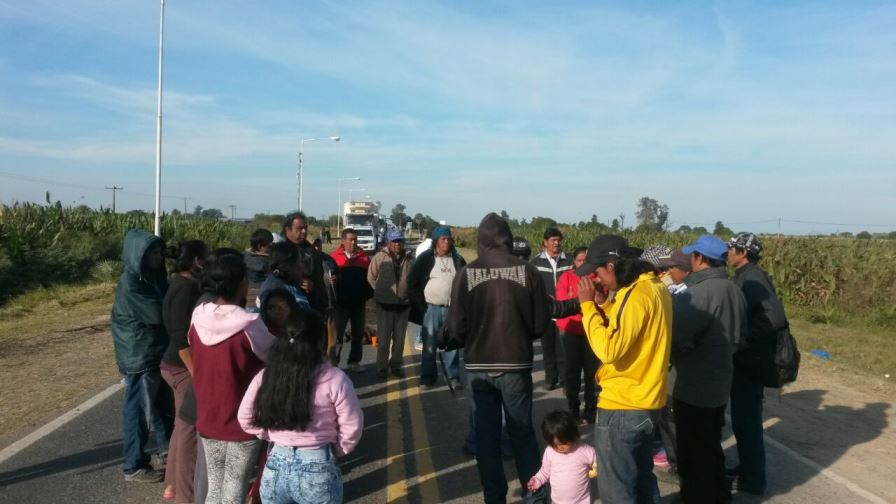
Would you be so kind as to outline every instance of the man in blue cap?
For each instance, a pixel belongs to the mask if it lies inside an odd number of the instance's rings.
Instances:
[[[462,256],[455,249],[450,227],[440,226],[433,230],[431,248],[420,254],[416,259],[410,273],[408,283],[409,297],[414,309],[423,315],[421,333],[423,346],[421,365],[421,385],[426,388],[434,386],[437,380],[436,349],[439,335],[447,319],[450,302],[452,285],[457,274],[466,263]],[[461,386],[458,350],[445,350],[443,354],[446,375],[454,387]]]
[[[410,308],[408,293],[408,279],[411,263],[410,252],[404,249],[404,235],[400,229],[394,228],[387,231],[387,245],[375,254],[371,260],[367,276],[368,282],[374,290],[374,298],[377,308],[377,376],[382,379],[387,377],[391,369],[392,375],[400,378],[404,377],[403,362],[403,352]]]
[[[727,244],[715,236],[702,235],[692,244],[683,248],[681,252],[690,255],[692,273],[686,278],[687,290],[673,297],[672,362],[677,372],[673,393],[673,409],[676,427],[678,465],[682,499],[686,502],[731,502],[731,495],[725,473],[725,459],[721,444],[721,438],[725,409],[731,389],[733,370],[732,357],[743,336],[742,328],[745,321],[746,303],[741,289],[728,279],[726,267]]]

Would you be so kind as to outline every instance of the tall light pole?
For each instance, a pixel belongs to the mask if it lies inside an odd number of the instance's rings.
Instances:
[[[302,212],[303,206],[303,157],[304,143],[321,140],[331,140],[336,142],[340,141],[340,136],[332,136],[327,137],[304,139],[304,138],[300,140],[300,147],[298,157],[297,178],[298,206],[298,210]]]
[[[359,177],[348,177],[344,178],[338,178],[338,191],[337,218],[337,236],[341,231],[340,223],[342,207],[341,192],[341,185],[342,181],[352,181],[350,180],[358,181],[362,179]]]
[[[163,73],[163,45],[164,23],[164,12],[165,0],[160,0],[160,19],[159,42],[158,71],[158,97],[157,120],[156,165],[155,188],[155,204],[154,231],[155,235],[161,237],[160,228],[160,202],[161,196],[160,192],[161,182],[161,165],[162,143],[162,95]]]

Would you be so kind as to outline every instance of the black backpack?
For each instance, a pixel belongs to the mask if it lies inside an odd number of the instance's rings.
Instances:
[[[736,368],[754,382],[770,388],[780,388],[785,384],[793,382],[797,379],[800,360],[800,355],[795,338],[790,334],[789,325],[777,332],[774,349],[750,348],[737,352],[734,356],[734,361]]]

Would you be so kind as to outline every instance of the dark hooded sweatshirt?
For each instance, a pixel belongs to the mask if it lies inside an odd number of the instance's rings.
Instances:
[[[551,322],[551,303],[542,280],[535,267],[523,260],[512,256],[512,234],[506,221],[493,212],[483,218],[478,230],[478,258],[459,271],[453,284],[448,321],[450,336],[465,346],[465,368],[471,372],[531,372],[533,359],[533,340],[542,336]]]
[[[168,337],[163,323],[162,312],[162,304],[167,286],[164,267],[155,272],[142,271],[143,257],[153,243],[161,243],[161,239],[150,233],[142,230],[132,230],[125,234],[122,257],[124,270],[117,285],[110,321],[117,365],[122,373],[138,373],[158,366],[168,345]]]

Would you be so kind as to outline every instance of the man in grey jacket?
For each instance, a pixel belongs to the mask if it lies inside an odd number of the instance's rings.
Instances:
[[[726,263],[727,245],[716,237],[704,234],[695,243],[684,248],[683,252],[690,255],[692,273],[686,278],[687,290],[673,297],[672,361],[678,375],[673,391],[681,496],[685,502],[703,502],[722,503],[731,501],[731,494],[726,478],[721,439],[725,408],[731,389],[733,370],[732,357],[740,342],[745,321],[746,304],[742,291],[727,278]]]

